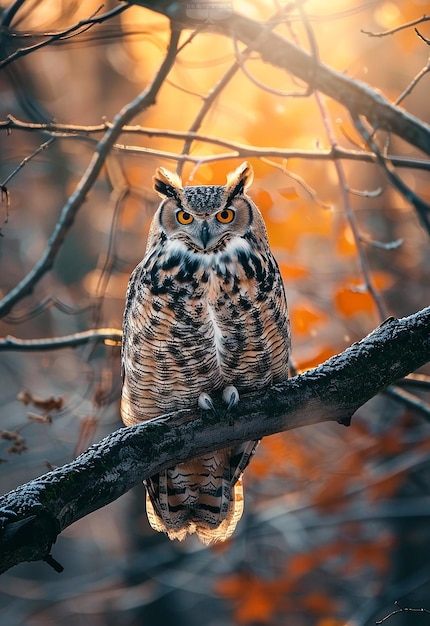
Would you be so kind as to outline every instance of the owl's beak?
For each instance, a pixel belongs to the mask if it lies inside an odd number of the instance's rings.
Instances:
[[[203,246],[205,249],[210,238],[210,236],[209,229],[207,221],[203,221],[203,223],[201,229],[201,240],[203,244]]]

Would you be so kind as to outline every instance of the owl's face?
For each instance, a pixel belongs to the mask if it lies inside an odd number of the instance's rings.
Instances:
[[[224,250],[229,241],[236,237],[243,237],[253,226],[255,219],[261,227],[262,219],[257,208],[245,194],[245,189],[252,181],[252,171],[248,163],[243,163],[238,169],[228,175],[226,186],[197,186],[183,187],[178,176],[163,168],[158,169],[154,181],[154,187],[163,199],[154,220],[160,230],[165,233],[169,241],[179,241],[192,251],[208,254]]]

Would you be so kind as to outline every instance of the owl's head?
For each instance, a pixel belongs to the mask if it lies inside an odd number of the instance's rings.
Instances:
[[[229,241],[235,237],[242,237],[253,228],[258,227],[263,230],[262,235],[265,236],[265,229],[260,212],[245,192],[253,181],[253,170],[248,163],[244,162],[235,170],[227,175],[226,185],[202,186],[183,186],[179,176],[163,168],[157,169],[154,179],[154,188],[163,200],[154,218],[152,235],[161,230],[171,240],[181,241],[187,248],[196,252],[208,253],[223,250]]]

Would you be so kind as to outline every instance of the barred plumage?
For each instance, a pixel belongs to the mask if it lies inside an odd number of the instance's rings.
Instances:
[[[270,250],[265,226],[260,212],[245,192],[252,180],[252,168],[244,163],[227,177],[227,185],[184,187],[176,175],[161,168],[156,173],[153,186],[163,199],[152,221],[145,257],[131,275],[126,300],[122,362],[124,378],[121,407],[123,422],[128,425],[182,408],[212,408],[212,398],[222,397],[228,406],[236,403],[241,395],[287,379],[288,373],[289,325],[284,288],[277,264]],[[242,513],[243,499],[241,476],[259,442],[251,442],[209,454],[156,475],[147,481],[147,510],[150,523],[157,530],[167,532],[170,538],[183,539],[187,533],[196,533],[204,543],[223,540],[231,535]]]

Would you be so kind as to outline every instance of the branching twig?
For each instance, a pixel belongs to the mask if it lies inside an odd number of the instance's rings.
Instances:
[[[405,199],[409,203],[415,208],[422,224],[429,235],[430,233],[430,206],[421,199],[413,190],[409,188],[397,174],[390,163],[384,159],[371,134],[366,128],[365,124],[358,117],[354,117],[353,121],[357,130],[375,154],[386,176],[393,186]]]
[[[316,160],[329,161],[337,159],[341,159],[371,163],[378,163],[378,157],[371,152],[356,150],[350,150],[338,145],[333,146],[328,150],[318,150],[294,149],[270,147],[256,147],[229,140],[191,131],[179,131],[124,125],[122,129],[122,134],[132,134],[150,137],[167,138],[180,141],[184,140],[190,144],[195,141],[232,149],[233,153],[196,157],[189,155],[184,149],[181,154],[170,152],[153,150],[136,146],[114,144],[112,148],[128,152],[134,152],[145,153],[149,155],[156,154],[162,157],[182,162],[186,161],[195,162],[207,162],[218,159],[222,160],[253,157],[260,158],[266,157],[270,158]],[[61,124],[52,122],[44,124],[25,122],[9,115],[7,120],[0,121],[0,130],[17,129],[30,132],[45,132],[61,138],[77,138],[85,141],[92,135],[101,133],[112,127],[112,122],[107,121],[97,125],[81,125]],[[430,161],[392,155],[382,156],[395,166],[430,171]],[[209,106],[213,103],[213,91],[218,89],[218,83],[206,98],[210,97]],[[200,127],[201,121],[196,118],[192,126]],[[226,74],[221,80],[228,79]]]
[[[39,280],[51,267],[68,231],[71,226],[78,211],[96,180],[113,145],[122,131],[122,126],[128,123],[137,113],[154,104],[157,94],[172,66],[176,57],[176,53],[180,32],[172,30],[167,54],[151,84],[134,100],[123,108],[115,118],[112,125],[106,132],[103,138],[98,144],[92,159],[74,192],[65,205],[42,257],[22,281],[8,294],[0,302],[0,318],[8,313],[15,304],[32,291]]]
[[[396,600],[393,604],[399,608],[395,610],[394,610],[383,618],[375,622],[375,624],[380,625],[393,616],[399,613],[408,612],[413,612],[426,613],[430,614],[430,610],[425,608],[414,608],[404,607],[400,606],[399,602]]]
[[[430,155],[430,127],[405,111],[395,106],[379,93],[364,83],[333,70],[320,62],[316,63],[314,57],[276,33],[270,31],[267,26],[241,15],[233,14],[227,21],[217,21],[212,26],[213,30],[228,37],[234,36],[243,42],[252,50],[259,52],[262,60],[276,67],[282,68],[343,105],[354,115],[364,115],[372,126],[394,133],[426,153]],[[161,13],[166,10],[161,2],[152,8]],[[139,2],[129,2],[129,4],[139,4]]]
[[[8,204],[10,201],[10,193],[7,187],[7,185],[13,178],[27,163],[41,152],[46,149],[55,141],[56,137],[52,137],[40,145],[29,155],[24,158],[18,165],[6,178],[0,185],[2,192],[7,193]]]
[[[417,28],[414,29],[417,35],[420,39],[426,43],[426,45],[430,45],[430,39],[429,39],[425,37],[419,32]]]
[[[211,108],[213,103],[224,88],[231,80],[237,72],[239,68],[238,64],[234,63],[211,90],[204,99],[204,103],[190,127],[181,152],[181,156],[187,156],[190,152],[193,141],[198,140],[196,137],[198,137],[197,132],[201,126],[205,117]],[[179,161],[177,171],[178,175],[181,175],[185,159]]]
[[[430,20],[430,16],[424,15],[421,17],[416,19],[388,30],[386,31],[376,32],[368,31],[361,29],[362,33],[367,35],[370,37],[379,37],[377,38],[383,37],[394,34],[402,30],[410,28],[426,21]]]
[[[61,31],[54,33],[47,33],[39,36],[44,37],[43,40],[29,46],[20,48],[2,60],[0,60],[0,69],[2,69],[18,59],[57,41],[62,41],[68,39],[72,36],[76,36],[84,32],[95,25],[102,23],[121,13],[129,7],[123,4],[101,15],[93,15],[89,18],[81,20],[75,24]],[[9,23],[14,14],[11,12],[3,16],[2,24]]]
[[[396,100],[395,103],[397,105],[401,103],[413,90],[418,83],[426,74],[430,72],[430,59],[429,57],[427,64],[422,68]]]
[[[334,163],[337,174],[345,217],[350,227],[357,251],[360,270],[363,277],[365,288],[371,296],[377,308],[381,320],[387,317],[387,310],[384,303],[373,282],[369,265],[366,254],[363,248],[357,220],[352,208],[348,193],[348,187],[345,173],[341,162],[337,160]],[[319,93],[315,93],[315,97],[322,114],[323,121],[331,145],[335,147],[336,143],[335,136],[330,122],[327,109]]]

